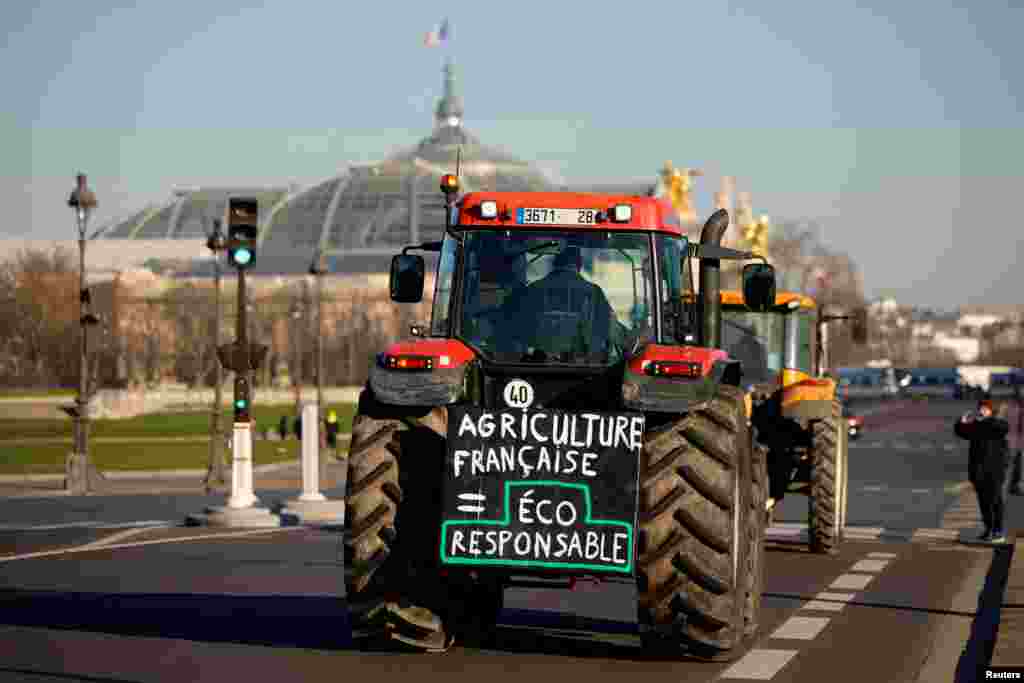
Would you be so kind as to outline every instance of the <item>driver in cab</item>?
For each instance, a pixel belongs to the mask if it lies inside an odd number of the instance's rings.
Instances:
[[[530,285],[508,303],[510,318],[516,321],[513,335],[523,344],[550,353],[591,353],[607,351],[612,343],[621,343],[616,333],[619,329],[618,320],[602,289],[581,276],[583,261],[581,249],[577,246],[568,246],[554,257],[551,271],[544,277]]]

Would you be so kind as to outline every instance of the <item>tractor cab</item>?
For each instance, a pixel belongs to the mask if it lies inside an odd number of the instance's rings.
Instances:
[[[743,386],[770,393],[778,388],[811,378],[815,375],[817,319],[817,304],[809,297],[790,292],[778,292],[772,309],[762,312],[751,311],[744,303],[739,291],[723,291],[721,295],[722,307],[722,347],[743,364]]]
[[[422,250],[440,250],[431,322],[426,337],[457,339],[484,361],[494,364],[538,364],[563,367],[607,367],[623,361],[636,347],[653,343],[678,344],[697,318],[682,305],[688,239],[659,199],[558,193],[470,193],[451,209],[451,220],[442,242],[421,245]],[[414,278],[403,285],[393,277],[393,297],[400,301],[421,298],[422,282]],[[394,273],[423,271],[416,256],[397,256]]]

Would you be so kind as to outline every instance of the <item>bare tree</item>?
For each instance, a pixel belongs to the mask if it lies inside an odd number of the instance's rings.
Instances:
[[[16,376],[4,376],[3,381],[8,384],[38,385],[74,384],[78,375],[76,347],[68,338],[76,339],[78,334],[76,322],[78,312],[76,270],[72,255],[69,251],[58,248],[50,252],[30,249],[24,250],[0,266],[0,300],[3,306],[0,322],[0,347],[6,347],[23,360],[17,364],[20,371]]]
[[[208,294],[204,289],[193,283],[186,283],[172,289],[165,294],[165,304],[163,308],[163,317],[170,325],[174,333],[173,347],[174,359],[174,373],[177,379],[192,389],[203,379],[203,369],[208,367],[216,353],[205,334],[210,325],[208,318],[210,311]]]

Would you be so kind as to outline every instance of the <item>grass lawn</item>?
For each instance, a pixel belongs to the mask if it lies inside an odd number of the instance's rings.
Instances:
[[[65,396],[72,397],[77,396],[77,390],[68,388],[58,388],[56,389],[28,389],[24,390],[10,389],[0,390],[0,399],[14,399],[45,398]]]
[[[178,443],[168,442],[141,441],[110,444],[93,444],[89,452],[100,470],[206,469],[209,462],[209,443],[193,442]],[[65,459],[70,450],[70,445],[54,444],[0,446],[0,474],[40,474],[63,473]],[[300,444],[293,440],[288,442],[254,441],[253,461],[255,466],[294,459],[300,458]],[[230,451],[225,451],[226,462],[230,465]]]
[[[90,436],[133,437],[202,436],[209,434],[211,415],[207,412],[192,413],[158,413],[117,420],[111,419],[95,420],[90,423]],[[64,417],[53,419],[13,419],[0,417],[0,440],[24,437],[71,437],[73,433],[73,421]],[[287,416],[289,433],[292,435],[293,405],[256,405],[252,413],[257,431],[266,428],[276,430],[281,415]],[[333,408],[337,412],[342,434],[349,432],[356,405],[345,403],[326,406],[325,413]],[[223,413],[221,428],[230,434],[233,412],[228,410]]]

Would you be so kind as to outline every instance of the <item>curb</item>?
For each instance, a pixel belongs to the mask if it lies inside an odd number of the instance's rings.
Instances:
[[[208,474],[206,469],[179,469],[175,470],[143,470],[137,471],[127,470],[102,472],[103,477],[110,480],[157,479],[167,479],[204,477]],[[0,484],[39,482],[49,482],[64,481],[66,474],[42,474],[30,475],[0,475]],[[263,474],[301,465],[301,459],[292,460],[256,466],[253,467],[253,474]]]
[[[152,443],[161,442],[184,443],[209,443],[210,439],[209,435],[172,436],[146,435],[138,436],[90,437],[89,443],[113,444],[118,443]],[[0,447],[11,445],[73,445],[73,437],[69,435],[65,437],[29,437],[0,439]],[[348,442],[351,438],[351,433],[338,433],[338,442]],[[281,443],[281,439],[254,439],[254,442],[266,442]]]
[[[1010,549],[1010,557],[1006,581],[1000,594],[999,621],[997,625],[994,645],[990,662],[990,666],[1009,666],[1017,663],[1008,661],[1018,655],[1019,647],[1016,638],[1019,634],[1019,630],[1002,618],[1004,609],[1008,607],[1007,591],[1012,587],[1019,590],[1018,586],[1010,583],[1014,576],[1014,571],[1021,572],[1021,560],[1017,555],[1018,545],[1022,542],[1016,539]],[[1013,604],[1012,609],[1017,609],[1017,605]]]
[[[104,478],[111,480],[177,478],[205,477],[208,469],[169,469],[167,470],[110,470],[101,472]],[[65,480],[66,474],[26,474],[0,475],[0,484],[11,484],[37,482],[52,482]],[[253,474],[259,474],[301,464],[301,458],[289,461],[253,466]],[[338,434],[338,442],[350,442],[351,434]],[[0,448],[5,442],[0,439]],[[160,441],[154,438],[150,441]]]

